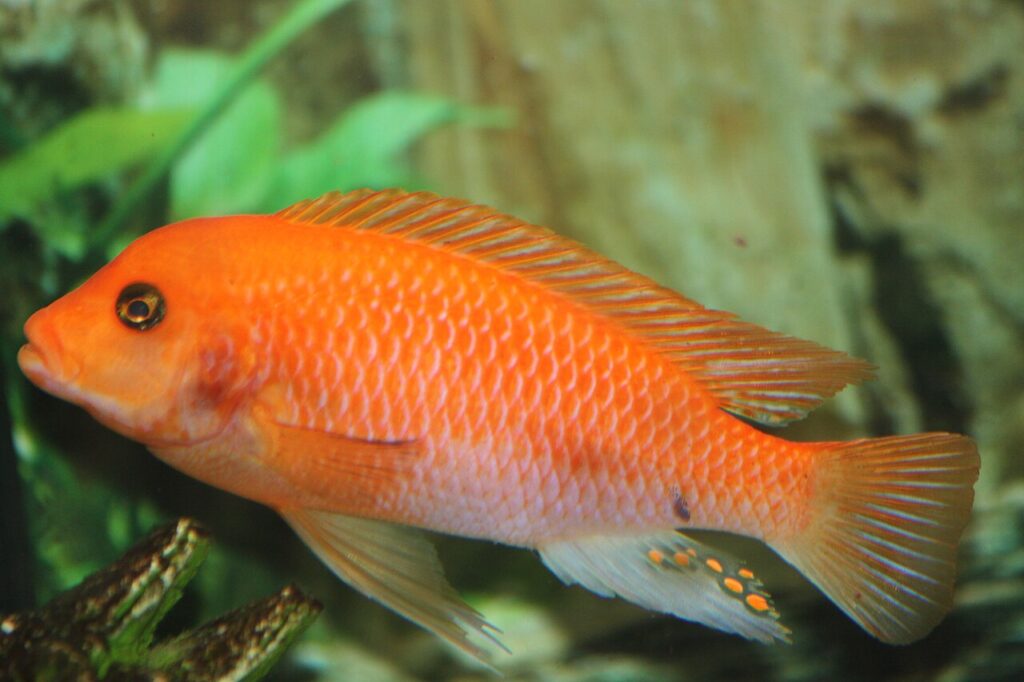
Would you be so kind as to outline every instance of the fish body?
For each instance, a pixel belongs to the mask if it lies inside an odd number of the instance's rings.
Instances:
[[[329,226],[297,227],[267,218],[240,221],[198,221],[169,230],[169,239],[236,245],[252,240],[261,247],[247,258],[234,247],[206,253],[212,261],[194,266],[221,274],[228,283],[202,305],[213,321],[245,310],[240,335],[203,345],[225,354],[207,361],[224,373],[216,381],[244,388],[249,405],[231,415],[243,424],[254,406],[278,424],[370,442],[416,442],[417,455],[403,475],[356,484],[324,477],[328,489],[314,492],[310,486],[262,495],[224,479],[209,482],[278,508],[295,503],[426,527],[440,531],[530,546],[549,538],[618,528],[628,530],[679,525],[675,497],[687,500],[693,525],[762,534],[791,521],[806,460],[794,444],[763,434],[729,416],[668,359],[648,350],[571,302],[481,264],[459,263],[443,252],[417,252],[385,236],[339,230]],[[248,431],[226,430],[220,441],[207,444],[215,452],[240,452],[260,446],[244,443]],[[180,448],[157,448],[172,459],[195,451],[192,443]],[[241,347],[251,358],[249,366],[238,365],[230,356]],[[324,253],[345,253],[345,267],[325,260]],[[189,474],[209,479],[202,463]],[[288,466],[302,467],[305,453]]]
[[[477,656],[482,652],[465,631],[494,632],[448,588],[432,550],[414,527],[535,548],[559,578],[605,594],[764,641],[789,638],[764,588],[742,564],[676,530],[709,527],[763,539],[804,572],[864,628],[888,642],[912,641],[930,630],[950,606],[956,544],[969,513],[979,460],[971,441],[958,435],[932,434],[838,443],[794,443],[761,432],[732,415],[772,424],[797,419],[843,386],[870,377],[871,365],[811,343],[779,335],[703,307],[548,231],[476,206],[423,193],[360,191],[297,204],[274,215],[185,220],[144,235],[81,287],[31,317],[19,361],[26,374],[44,389],[80,404],[109,426],[146,444],[159,457],[196,478],[275,508],[341,578]]]

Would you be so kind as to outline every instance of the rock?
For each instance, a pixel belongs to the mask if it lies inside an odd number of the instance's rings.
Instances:
[[[80,585],[62,594],[38,610],[0,616],[0,678],[14,680],[117,679],[167,679],[193,681],[243,679],[256,680],[265,674],[296,636],[318,616],[322,606],[290,585],[272,596],[236,610],[205,625],[150,647],[155,629],[199,568],[209,546],[209,535],[192,520],[183,519],[154,531],[117,561],[85,579]]]

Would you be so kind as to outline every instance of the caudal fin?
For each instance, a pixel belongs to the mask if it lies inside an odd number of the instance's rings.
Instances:
[[[960,435],[936,433],[825,444],[817,466],[809,524],[795,536],[773,541],[773,546],[822,590],[857,623],[884,642],[899,644],[911,643],[930,632],[951,608],[957,547],[973,503],[973,486],[979,472],[979,458],[974,442]]]

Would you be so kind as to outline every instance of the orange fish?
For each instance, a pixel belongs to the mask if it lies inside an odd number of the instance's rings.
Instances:
[[[769,425],[796,420],[843,387],[871,377],[870,364],[701,306],[549,231],[462,201],[394,190],[329,194],[270,215],[192,219],[160,228],[140,238],[76,290],[31,316],[18,360],[25,374],[43,389],[80,405],[113,429],[147,445],[159,458],[202,481],[273,507],[342,580],[476,656],[485,655],[470,633],[496,638],[496,631],[448,586],[434,550],[416,527],[532,548],[562,581],[760,641],[789,640],[771,600],[751,570],[679,530],[693,528],[724,530],[761,539],[802,572],[864,629],[885,642],[908,643],[927,634],[951,607],[957,545],[971,508],[979,461],[974,444],[963,436],[939,433],[837,442],[795,443],[761,432],[733,415]]]

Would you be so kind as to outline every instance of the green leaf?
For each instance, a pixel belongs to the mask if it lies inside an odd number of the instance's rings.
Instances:
[[[280,165],[277,177],[261,210],[273,211],[307,197],[314,197],[331,190],[346,190],[362,187],[382,187],[403,185],[412,181],[413,176],[404,155],[409,146],[432,130],[449,123],[462,123],[484,126],[501,126],[509,124],[509,116],[501,109],[464,106],[444,98],[409,92],[390,91],[361,100],[344,112],[326,132],[312,143],[287,155]]]
[[[89,256],[99,256],[110,247],[111,241],[127,234],[122,229],[132,214],[171,170],[173,165],[181,156],[237,96],[255,77],[266,64],[275,57],[303,32],[332,12],[347,4],[351,0],[296,0],[289,11],[277,22],[250,44],[238,58],[237,64],[225,81],[224,86],[206,101],[186,127],[153,161],[129,188],[100,225],[90,233]]]
[[[91,220],[87,198],[80,193],[62,192],[36,205],[30,214],[21,214],[29,219],[36,234],[46,245],[62,256],[77,261],[84,255],[87,231]]]
[[[31,221],[38,216],[44,205],[59,196],[88,183],[104,179],[151,156],[179,131],[189,118],[188,111],[174,110],[139,111],[119,108],[93,108],[85,111],[72,118],[44,137],[0,165],[0,223],[14,215]]]
[[[278,149],[280,109],[276,95],[264,82],[256,80],[245,89],[175,164],[172,170],[170,192],[172,216],[177,219],[195,216],[243,212],[260,203],[271,181]],[[216,52],[166,51],[159,64],[150,98],[152,104],[165,108],[209,100],[223,87],[235,68],[233,60]]]

